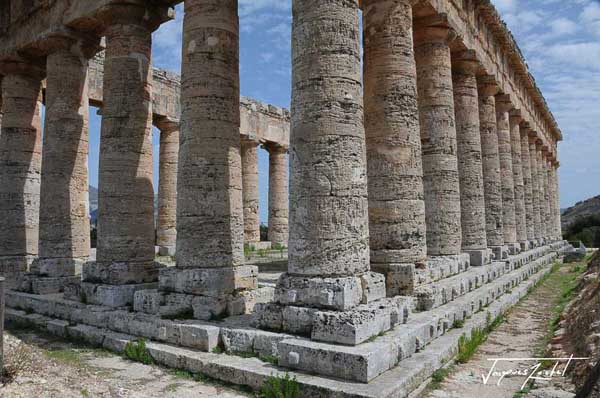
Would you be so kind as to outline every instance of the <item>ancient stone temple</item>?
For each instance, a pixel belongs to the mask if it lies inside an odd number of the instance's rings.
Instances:
[[[418,0],[293,0],[291,111],[240,96],[238,0],[184,0],[182,76],[152,67],[152,32],[172,19],[176,0],[126,1],[6,0],[0,6],[0,275],[7,278],[6,319],[121,352],[129,341],[144,337],[156,362],[258,389],[271,374],[293,373],[306,397],[405,397],[455,356],[460,338],[502,314],[544,276],[569,245],[561,239],[558,173],[558,144],[563,137],[514,40],[489,0],[443,1]],[[97,249],[91,251],[88,194],[89,106],[101,114]],[[268,188],[268,243],[260,234],[259,191]],[[259,187],[258,150],[269,152],[269,187]],[[286,261],[260,261],[246,252],[271,247]],[[153,155],[152,127],[159,129],[160,150]],[[159,161],[158,188],[153,185],[153,157]]]

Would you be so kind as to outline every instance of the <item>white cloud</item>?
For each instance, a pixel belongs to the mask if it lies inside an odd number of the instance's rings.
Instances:
[[[588,31],[600,36],[600,4],[595,2],[594,2],[587,5],[583,10],[580,16],[580,19]]]

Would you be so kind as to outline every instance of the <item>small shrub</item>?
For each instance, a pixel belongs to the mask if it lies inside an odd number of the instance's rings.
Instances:
[[[128,342],[125,347],[124,353],[125,357],[131,360],[139,362],[148,365],[152,364],[154,362],[152,357],[149,352],[146,346],[146,341],[140,337],[136,342]]]
[[[299,385],[295,377],[291,378],[287,372],[284,377],[270,376],[260,390],[259,398],[296,398],[299,394]]]
[[[455,319],[455,321],[453,323],[452,328],[460,328],[464,327],[465,321],[463,320]]]
[[[4,368],[0,370],[0,384],[6,384],[11,382],[19,375],[31,370],[34,366],[33,355],[33,351],[31,347],[23,343],[19,343],[19,344],[6,350],[4,357]]]

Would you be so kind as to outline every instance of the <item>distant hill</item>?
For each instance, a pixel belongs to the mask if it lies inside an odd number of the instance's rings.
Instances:
[[[565,229],[572,225],[577,219],[583,217],[587,217],[595,215],[600,215],[600,196],[597,196],[577,203],[573,206],[566,209],[562,212],[562,225],[563,229]]]

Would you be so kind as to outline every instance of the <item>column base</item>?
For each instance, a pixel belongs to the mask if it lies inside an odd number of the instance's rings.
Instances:
[[[159,246],[158,249],[158,255],[161,256],[167,256],[171,257],[175,256],[176,252],[176,247],[174,246]]]
[[[509,250],[508,246],[493,246],[489,248],[492,250],[494,256],[494,260],[496,261],[500,261],[507,260],[509,256]]]
[[[88,259],[74,258],[37,258],[31,265],[30,270],[31,274],[35,274],[41,277],[50,277],[54,278],[61,277],[69,277],[81,275],[83,267],[88,261]]]
[[[508,247],[509,253],[511,255],[516,255],[520,253],[521,249],[520,243],[508,243],[507,242],[506,247]]]
[[[530,250],[532,248],[530,244],[530,241],[521,241],[523,242],[519,242],[521,248],[521,252],[524,252]]]
[[[114,285],[85,282],[67,284],[64,289],[64,298],[68,300],[81,302],[87,304],[99,305],[116,308],[125,307],[132,307],[134,300],[134,293],[140,290],[155,289],[158,287],[157,283],[146,283],[136,284]]]
[[[60,293],[64,291],[66,286],[72,284],[77,284],[81,282],[81,277],[78,275],[70,276],[47,277],[32,273],[28,273],[20,276],[18,286],[17,285],[14,290],[34,294],[43,295]]]
[[[36,257],[29,255],[23,256],[10,256],[0,257],[0,276],[5,277],[5,289],[14,289],[18,287],[20,283],[20,279],[28,272],[31,265]]]
[[[494,255],[492,249],[486,248],[485,249],[471,250],[464,250],[464,253],[468,254],[470,258],[470,266],[483,266],[491,263]]]
[[[157,282],[160,268],[165,268],[165,265],[154,261],[140,262],[122,262],[104,263],[96,261],[89,261],[84,264],[82,272],[82,278],[84,282],[96,284],[115,285],[130,285],[152,283]]]

